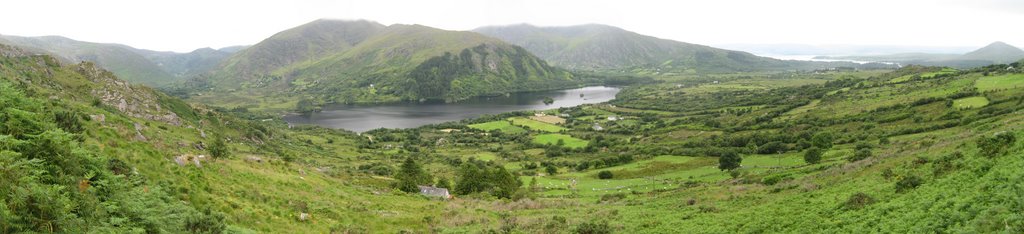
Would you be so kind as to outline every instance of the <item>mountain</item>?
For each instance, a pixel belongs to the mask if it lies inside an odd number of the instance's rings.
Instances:
[[[745,51],[764,56],[800,56],[798,55],[829,56],[860,55],[860,56],[915,53],[942,54],[963,54],[977,48],[972,47],[955,47],[949,46],[945,47],[935,46],[916,46],[894,45],[862,45],[840,44],[812,45],[806,44],[722,44],[715,47],[733,50]]]
[[[513,112],[411,129],[380,129],[359,134],[340,130],[286,124],[279,115],[218,108],[183,101],[142,85],[130,84],[90,62],[66,64],[50,56],[0,44],[0,233],[456,233],[479,232],[539,233],[857,233],[880,232],[1021,233],[1024,227],[1020,214],[1024,209],[1024,160],[1023,127],[1024,91],[1020,62],[929,76],[936,69],[909,65],[894,72],[864,71],[723,74],[710,79],[690,79],[625,87],[614,102],[537,112],[552,113]],[[428,188],[456,196],[453,200],[417,189],[431,184],[448,189]],[[459,64],[456,55],[434,57],[438,64]],[[913,80],[892,82],[908,75]]]
[[[960,68],[970,68],[998,64],[1009,63],[1024,59],[1024,50],[1002,42],[995,42],[986,46],[964,54],[944,54],[922,53],[906,53],[882,55],[850,56],[819,56],[814,58],[821,59],[830,59],[851,60],[884,62],[892,62],[904,64],[914,64],[930,66],[946,66]]]
[[[3,35],[0,39],[15,46],[33,48],[30,50],[43,51],[56,56],[66,61],[74,62],[85,61],[91,61],[104,68],[109,70],[128,81],[150,85],[162,85],[174,80],[174,76],[162,69],[157,65],[140,54],[133,48],[124,45],[84,42],[58,36],[28,37],[9,36]]]
[[[202,74],[214,69],[219,63],[227,58],[239,49],[232,47],[228,47],[224,49],[219,49],[205,48],[197,49],[188,53],[181,53],[161,51],[139,50],[137,51],[163,70],[178,78],[184,78]]]
[[[551,66],[524,49],[478,33],[444,30],[418,25],[395,25],[387,26],[367,21],[317,20],[279,33],[237,53],[226,60],[211,75],[210,86],[229,92],[213,92],[197,98],[201,101],[232,105],[219,100],[238,100],[234,103],[253,103],[252,97],[276,97],[300,95],[321,102],[353,103],[435,99],[449,101],[456,101],[475,96],[504,94],[509,92],[535,90],[572,86],[578,83],[570,73]],[[282,98],[278,104],[298,101],[293,98]]]
[[[960,60],[982,60],[991,61],[996,64],[1009,63],[1024,59],[1024,50],[1014,46],[1001,42],[994,42],[982,48],[965,54],[957,58]]]
[[[230,47],[225,50],[200,49],[189,53],[164,52],[139,49],[124,45],[118,44],[84,42],[58,36],[26,37],[0,35],[0,42],[20,47],[28,51],[51,54],[66,62],[91,61],[128,81],[153,86],[161,86],[188,77],[204,73],[213,68],[232,53]]]
[[[786,61],[756,56],[746,52],[726,50],[712,47],[657,38],[639,34],[611,26],[595,24],[561,27],[540,27],[524,24],[519,25],[482,27],[472,31],[501,39],[523,47],[555,65],[569,68],[589,70],[628,69],[636,68],[660,70],[664,71],[717,72],[800,69],[805,68],[828,67],[823,63],[817,64],[808,62]]]

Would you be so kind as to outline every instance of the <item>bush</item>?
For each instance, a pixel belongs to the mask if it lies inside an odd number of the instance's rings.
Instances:
[[[831,133],[827,132],[822,132],[815,134],[812,138],[811,142],[813,146],[824,149],[830,149],[833,145],[834,140],[834,136]]]
[[[989,157],[995,157],[1000,156],[1006,153],[1008,148],[1010,148],[1016,141],[1016,137],[1013,133],[1005,132],[999,132],[990,137],[987,136],[983,136],[977,140],[977,144],[979,148],[982,155]]]
[[[815,147],[811,147],[805,152],[804,157],[805,162],[809,164],[816,164],[820,162],[823,155],[823,151],[821,148]]]
[[[604,221],[594,221],[592,220],[579,224],[575,230],[575,233],[580,234],[607,234],[612,233],[612,230],[608,223]]]
[[[847,159],[851,162],[855,162],[858,161],[871,157],[872,153],[870,149],[865,149],[863,148],[858,150],[850,157]]]
[[[214,142],[209,146],[208,151],[213,159],[217,159],[222,158],[226,158],[230,153],[228,148],[222,137],[216,136]]]
[[[737,153],[733,151],[727,151],[722,153],[722,154],[719,158],[719,169],[724,171],[727,170],[733,170],[739,168],[742,160],[741,156]]]
[[[612,194],[605,194],[600,197],[599,203],[602,202],[613,202],[621,200],[626,198],[627,194],[623,193],[616,193]]]
[[[612,179],[614,175],[613,174],[611,171],[603,170],[604,171],[600,171],[597,175],[599,179]]]
[[[897,192],[904,192],[915,188],[923,184],[923,179],[915,175],[912,175],[905,177],[896,183],[896,188]]]
[[[779,182],[787,180],[791,180],[792,178],[790,175],[786,174],[775,174],[773,175],[767,176],[762,179],[762,184],[769,185],[774,185],[778,183]]]
[[[187,230],[191,233],[207,233],[216,234],[223,233],[226,228],[226,224],[224,222],[224,215],[218,212],[215,212],[208,209],[203,212],[197,212],[186,217],[185,228]]]
[[[869,195],[861,192],[853,194],[848,198],[846,202],[843,203],[842,208],[849,210],[856,210],[862,208],[871,204],[875,202],[875,199]]]

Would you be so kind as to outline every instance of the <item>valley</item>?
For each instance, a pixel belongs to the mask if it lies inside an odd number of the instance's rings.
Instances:
[[[0,233],[1019,233],[1024,232],[1024,146],[1024,53],[1007,43],[996,43],[962,55],[864,55],[822,58],[866,62],[785,60],[640,34],[610,25],[538,26],[519,24],[452,30],[422,25],[355,20],[319,19],[272,33],[252,45],[174,52],[139,49],[122,44],[85,42],[58,36],[0,36]]]

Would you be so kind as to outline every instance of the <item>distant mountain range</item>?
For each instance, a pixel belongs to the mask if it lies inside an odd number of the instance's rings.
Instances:
[[[556,65],[574,69],[593,70],[611,70],[653,69],[661,71],[682,72],[722,72],[776,70],[811,69],[838,66],[836,64],[789,61],[757,56],[746,52],[728,50],[647,36],[610,26],[594,24],[562,27],[540,27],[524,24],[518,25],[481,27],[472,31],[501,39],[513,44],[521,46]]]
[[[50,54],[66,62],[72,62],[89,61],[97,64],[125,80],[152,86],[160,86],[209,71],[235,51],[243,47],[231,47],[219,50],[207,48],[199,49],[189,53],[161,52],[134,48],[127,45],[85,42],[58,36],[26,37],[0,35],[0,43],[17,46],[33,52]]]
[[[977,49],[977,47],[951,46],[916,46],[894,45],[861,45],[839,44],[820,45],[800,44],[722,44],[713,46],[733,50],[746,51],[757,55],[774,57],[775,56],[799,56],[803,55],[824,56],[844,56],[857,55],[861,56],[872,55],[880,55],[906,53],[958,54],[962,54]]]
[[[921,53],[905,53],[884,55],[862,56],[819,56],[814,58],[819,59],[828,59],[851,60],[883,62],[891,62],[905,64],[912,64],[932,66],[946,66],[960,68],[966,68],[982,66],[994,64],[1009,63],[1024,59],[1024,50],[1002,42],[994,42],[982,48],[963,54],[943,54]]]
[[[231,95],[239,103],[245,103],[245,97],[297,95],[323,102],[358,103],[432,99],[455,101],[475,96],[504,94],[510,92],[568,87],[577,84],[573,75],[562,69],[553,67],[522,48],[473,32],[449,31],[418,25],[395,25],[387,26],[371,21],[319,20],[280,32],[230,57],[211,73],[209,82],[215,90],[228,90],[227,94],[219,92],[212,95]]]

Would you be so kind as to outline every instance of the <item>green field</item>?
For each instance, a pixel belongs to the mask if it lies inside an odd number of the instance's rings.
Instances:
[[[468,127],[485,131],[499,130],[504,133],[515,134],[524,133],[528,131],[520,127],[513,125],[508,121],[502,120],[497,120],[499,121],[494,121],[476,124],[467,125]]]
[[[960,109],[965,109],[983,107],[989,104],[989,100],[984,97],[970,97],[958,99],[953,101],[953,107]]]
[[[1008,89],[1013,88],[1024,87],[1024,74],[1007,74],[1009,75],[993,76],[989,76],[983,77],[977,80],[975,86],[978,90],[982,92],[1001,89]]]
[[[586,147],[589,142],[585,140],[580,139],[564,134],[542,134],[534,137],[533,142],[537,144],[549,145],[556,145],[560,139],[564,143],[563,147],[572,148],[577,148]]]
[[[923,79],[927,79],[934,78],[935,76],[947,74],[952,74],[958,72],[958,70],[951,68],[946,67],[939,71],[920,74],[909,75],[905,75],[900,77],[895,78],[889,81],[891,83],[898,83],[907,81],[911,79],[915,76],[917,76]]]
[[[514,117],[509,120],[515,125],[527,127],[528,129],[536,131],[555,132],[559,132],[566,129],[557,125],[546,123],[530,119],[521,117]]]

